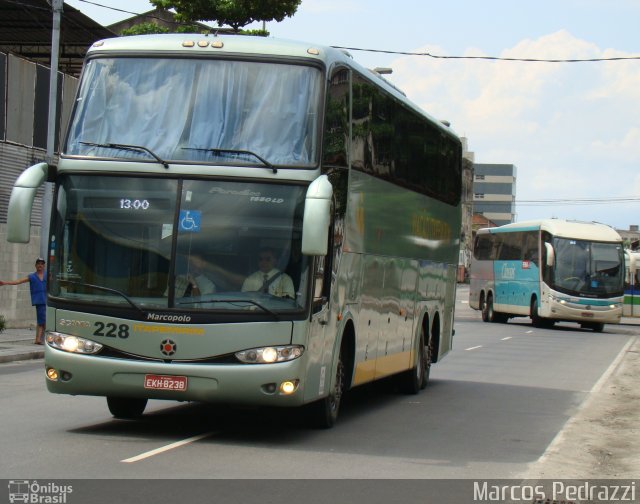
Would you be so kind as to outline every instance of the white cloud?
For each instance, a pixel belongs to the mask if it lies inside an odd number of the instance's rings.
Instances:
[[[640,107],[640,68],[638,61],[594,62],[589,63],[497,62],[482,60],[446,60],[423,57],[402,57],[393,62],[393,80],[413,101],[436,117],[450,120],[455,131],[468,138],[469,148],[475,152],[477,163],[514,163],[518,169],[517,198],[528,199],[640,196]],[[611,49],[603,49],[563,30],[534,39],[525,39],[498,55],[507,58],[568,59],[603,58],[630,55]],[[594,207],[523,208],[519,215],[529,218],[553,215],[601,220],[622,227],[629,216],[615,214],[630,210],[610,205],[599,205]],[[446,55],[444,48],[425,46],[414,51]],[[483,55],[478,48],[468,48],[466,56]],[[635,204],[635,212],[640,211],[640,204]]]

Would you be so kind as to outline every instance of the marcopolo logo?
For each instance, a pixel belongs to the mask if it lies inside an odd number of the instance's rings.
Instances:
[[[9,480],[8,486],[9,500],[11,504],[19,502],[37,504],[64,504],[68,502],[67,497],[73,490],[71,485],[63,485],[54,482],[40,483],[36,480],[32,481],[26,480]]]
[[[147,320],[165,322],[191,322],[191,316],[187,315],[158,314],[151,312],[147,312]]]

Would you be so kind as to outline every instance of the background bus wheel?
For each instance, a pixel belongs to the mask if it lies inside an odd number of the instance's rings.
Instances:
[[[345,365],[344,361],[346,354],[344,344],[343,344],[339,353],[333,388],[328,396],[318,401],[311,403],[308,407],[309,419],[312,426],[325,429],[333,427],[337,419],[345,387]]]
[[[488,322],[494,322],[495,318],[494,310],[493,305],[493,298],[490,293],[487,297],[482,309],[482,317],[483,321]]]
[[[402,387],[408,394],[416,394],[426,387],[429,378],[433,352],[433,346],[430,339],[428,346],[425,346],[425,332],[424,327],[421,330],[417,352],[417,356],[415,366],[401,375]]]
[[[591,329],[595,332],[602,332],[604,328],[604,323],[581,323],[579,327],[587,329]]]
[[[533,298],[531,302],[530,317],[532,321],[532,325],[538,328],[542,328],[546,326],[544,319],[538,315],[538,303],[537,298]]]
[[[136,418],[142,415],[147,404],[147,399],[113,397],[112,397],[107,397],[107,404],[110,412],[115,418],[126,419],[131,419]]]

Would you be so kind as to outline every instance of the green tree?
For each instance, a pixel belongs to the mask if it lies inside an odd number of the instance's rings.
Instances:
[[[131,26],[131,27],[123,30],[120,34],[123,36],[137,35],[154,34],[167,33],[170,31],[168,29],[151,22],[146,22]]]
[[[176,20],[185,22],[206,21],[217,21],[219,26],[228,25],[238,32],[240,28],[255,21],[281,21],[286,17],[292,17],[302,0],[150,0],[156,8],[171,9],[176,10]]]
[[[122,30],[120,34],[122,36],[154,34],[175,33],[198,33],[202,28],[192,24],[180,24],[175,26],[173,30],[159,25],[152,22],[145,22],[134,25],[129,28]]]

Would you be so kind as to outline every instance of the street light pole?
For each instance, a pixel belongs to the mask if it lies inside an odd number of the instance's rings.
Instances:
[[[61,14],[63,10],[63,0],[51,0],[53,14],[52,31],[51,56],[48,114],[47,138],[46,153],[46,161],[50,166],[54,163],[57,108],[59,55]],[[48,258],[47,249],[52,199],[52,183],[46,182],[44,186],[44,194],[42,204],[41,229],[40,256]]]

